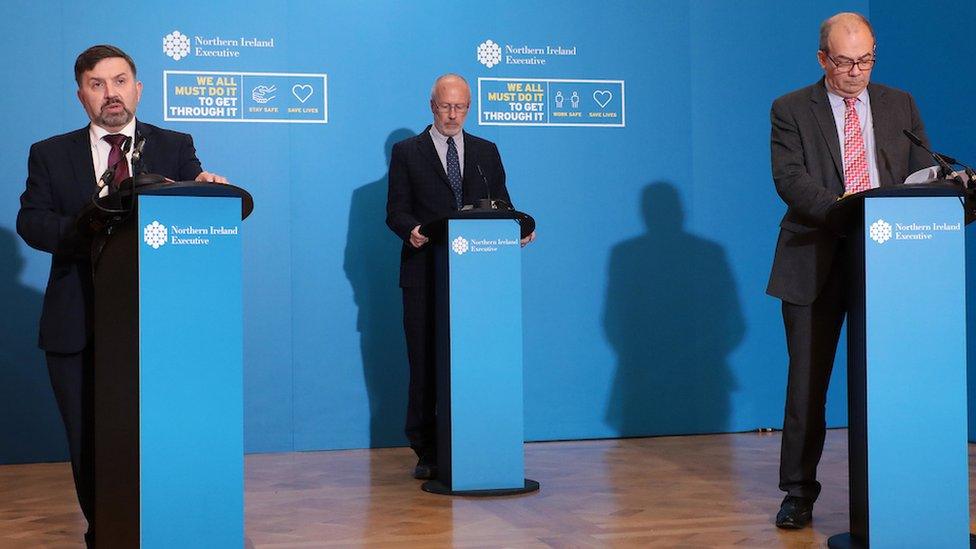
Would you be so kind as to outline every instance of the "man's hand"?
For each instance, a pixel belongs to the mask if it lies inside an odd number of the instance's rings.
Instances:
[[[422,235],[419,231],[420,225],[416,225],[411,231],[410,236],[410,241],[411,245],[415,248],[420,248],[430,240],[427,237]]]
[[[227,184],[228,180],[223,176],[214,173],[203,171],[195,178],[196,181],[218,183],[223,184]]]
[[[534,241],[536,237],[536,232],[534,231],[524,238],[523,237],[520,241],[520,246],[524,247],[528,244]]]

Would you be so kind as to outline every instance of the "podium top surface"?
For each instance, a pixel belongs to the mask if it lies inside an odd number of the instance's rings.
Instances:
[[[896,198],[923,197],[955,196],[962,198],[966,192],[956,184],[939,180],[917,184],[905,184],[880,187],[843,197],[828,208],[826,218],[826,225],[840,234],[845,234],[861,215],[863,202],[867,198],[891,197]]]
[[[241,199],[241,220],[245,219],[252,213],[254,205],[253,198],[248,191],[236,185],[194,181],[163,181],[123,188],[117,192],[97,199],[83,209],[78,216],[76,223],[78,230],[85,234],[97,232],[103,227],[115,222],[131,213],[135,205],[132,197],[142,195],[159,195],[209,197],[236,197]]]
[[[253,210],[253,198],[248,191],[234,185],[194,181],[181,181],[177,182],[162,182],[134,187],[135,195],[165,195],[188,196],[237,197],[242,199],[242,220],[247,218]],[[132,194],[133,190],[125,189],[118,192],[122,199]],[[110,197],[102,197],[101,201]]]
[[[523,212],[515,210],[489,209],[458,210],[438,219],[422,225],[419,231],[423,235],[433,239],[437,238],[445,233],[447,221],[452,220],[479,219],[512,219],[518,221],[521,227],[520,232],[521,238],[525,238],[535,230],[536,223],[533,217]]]

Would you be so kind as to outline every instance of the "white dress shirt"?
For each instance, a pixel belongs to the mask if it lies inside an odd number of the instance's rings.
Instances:
[[[95,176],[95,184],[100,179],[108,167],[108,159],[112,146],[103,137],[110,134],[107,130],[93,123],[89,124],[89,134],[92,158]],[[134,142],[136,119],[133,117],[131,121],[117,133],[127,136]],[[129,150],[126,156],[130,176],[132,173],[131,157],[133,146],[131,144]],[[109,189],[108,184],[99,191],[99,197],[108,195]]]

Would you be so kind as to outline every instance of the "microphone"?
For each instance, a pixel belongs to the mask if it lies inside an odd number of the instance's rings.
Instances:
[[[102,190],[113,181],[116,172],[120,163],[124,161],[127,153],[131,144],[131,138],[126,137],[121,147],[121,158],[111,166],[108,166],[98,180],[96,189],[92,197],[92,202],[94,203],[100,195]]]
[[[126,156],[129,152],[132,145],[132,137],[126,136],[121,146],[121,156],[120,158],[113,167],[114,168],[118,166],[122,162],[127,161]]]
[[[108,167],[99,179],[97,183],[98,191],[96,191],[96,197],[100,190],[106,186],[114,177],[115,171],[112,167]]]
[[[127,136],[121,146],[121,158],[105,170],[97,182],[97,187],[91,198],[91,204],[97,209],[105,214],[109,214],[111,218],[104,221],[96,221],[92,219],[90,228],[93,232],[97,232],[107,225],[110,232],[113,226],[131,212],[132,206],[131,201],[128,209],[124,208],[118,193],[109,192],[106,196],[112,196],[109,202],[101,203],[99,196],[104,188],[112,182],[120,164],[127,161],[126,157],[133,143],[132,138]],[[133,169],[144,144],[144,137],[136,146],[137,150],[133,152]],[[99,255],[104,241],[98,251]],[[115,191],[121,190],[121,183],[120,188]],[[131,176],[128,180],[132,180]]]
[[[906,129],[902,129],[904,134],[913,144],[920,147],[931,155],[933,159],[937,162],[945,177],[951,175],[954,171],[951,166],[943,156],[934,152],[924,145],[921,139],[912,132]],[[952,178],[961,184],[965,185],[958,177]]]
[[[953,175],[951,178],[961,185],[966,188],[976,182],[976,172],[970,167],[957,161],[955,158],[949,156],[934,152],[924,145],[919,137],[910,131],[906,129],[902,131],[909,139],[914,144],[922,148],[932,156],[943,171],[946,177],[954,173],[951,165],[959,165],[963,167],[969,179],[969,185],[958,175]]]
[[[102,188],[115,178],[115,170],[119,167],[119,163],[125,160],[125,156],[129,151],[129,147],[132,142],[132,138],[126,137],[122,144],[122,157],[114,164],[105,169],[101,177],[98,178],[98,189],[95,194],[98,195]]]
[[[145,163],[142,157],[148,140],[137,128],[135,142],[131,158],[132,160],[132,177],[130,183],[131,188],[133,188],[164,182],[168,179],[156,174],[149,173]]]
[[[487,197],[487,203],[483,200],[478,200],[478,209],[492,209],[494,208],[491,197],[490,187],[486,177],[479,163],[475,165],[484,183],[486,189]]]
[[[146,139],[140,132],[136,131],[136,141],[133,149],[132,156],[133,177],[145,173],[145,169],[142,163],[142,159],[141,157],[146,143]]]

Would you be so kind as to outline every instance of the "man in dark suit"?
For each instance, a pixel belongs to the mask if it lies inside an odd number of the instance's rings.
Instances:
[[[89,524],[86,541],[93,545],[94,535],[93,507],[94,503],[92,450],[93,386],[92,314],[93,292],[90,241],[75,230],[75,217],[100,189],[99,180],[107,184],[103,194],[131,173],[131,148],[124,145],[126,140],[144,139],[142,161],[144,170],[176,180],[227,182],[222,176],[202,171],[190,135],[170,131],[136,121],[134,115],[142,92],[142,83],[136,80],[136,66],[129,56],[114,46],[98,45],[81,52],[75,63],[75,76],[78,87],[77,95],[91,122],[86,127],[36,143],[30,148],[26,186],[17,219],[17,232],[30,247],[53,254],[40,322],[39,345],[45,352],[52,386],[67,433],[73,474],[80,505]],[[103,176],[110,168],[114,177]]]
[[[772,173],[778,193],[788,207],[782,221],[767,293],[781,299],[789,356],[789,372],[781,451],[780,488],[787,493],[775,520],[778,528],[801,529],[811,522],[813,505],[821,489],[815,473],[824,446],[826,394],[841,328],[847,309],[847,264],[844,241],[825,226],[827,208],[843,195],[876,187],[902,183],[908,175],[931,164],[923,150],[912,145],[901,132],[907,128],[926,140],[923,124],[913,98],[906,92],[868,82],[875,62],[875,37],[869,22],[861,14],[841,13],[826,20],[821,27],[818,60],[825,74],[819,82],[775,99],[771,111],[771,149]]]
[[[404,325],[410,368],[407,417],[405,431],[412,448],[419,458],[413,476],[419,480],[436,477],[436,446],[433,302],[431,277],[432,269],[428,238],[420,233],[420,227],[485,197],[489,187],[492,198],[511,202],[505,183],[505,173],[497,147],[492,143],[463,131],[463,125],[470,106],[470,88],[463,78],[455,74],[448,74],[436,79],[429,99],[434,122],[418,135],[395,144],[391,156],[388,180],[387,226],[404,241],[401,253],[400,282],[403,295]],[[523,246],[535,238],[535,232],[522,240]]]

